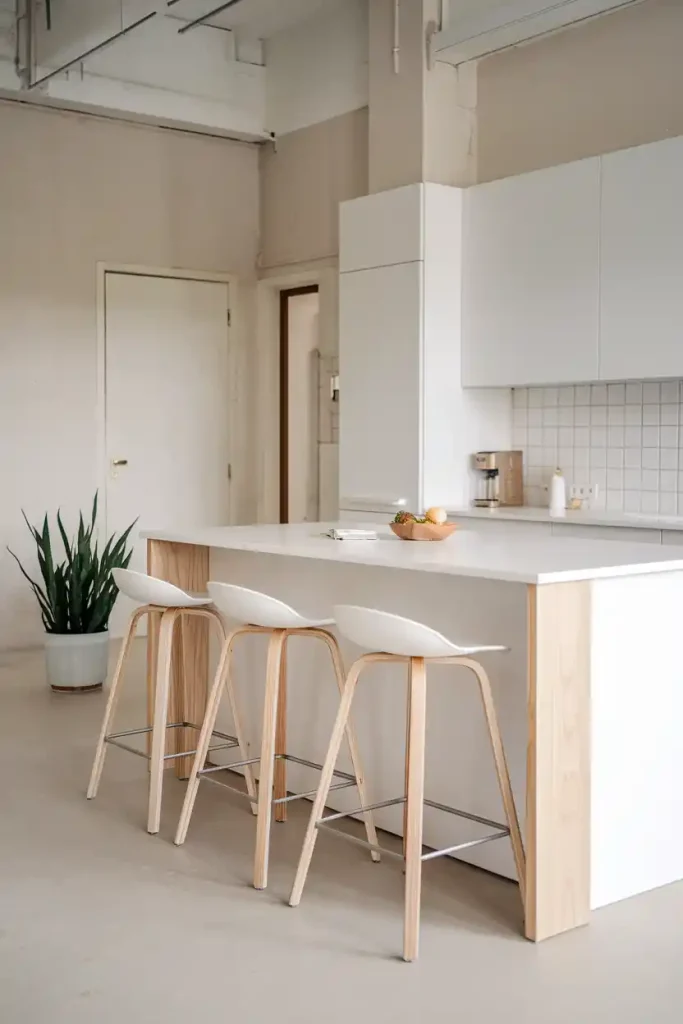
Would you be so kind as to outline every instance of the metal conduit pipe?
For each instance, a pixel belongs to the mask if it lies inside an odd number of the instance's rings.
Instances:
[[[145,15],[74,58],[35,81],[30,81],[31,67],[25,88],[34,89],[48,81],[52,78],[67,71],[91,56],[117,41],[163,12],[157,10]],[[27,26],[31,25],[33,4],[32,0],[26,0],[24,17],[26,18]],[[50,0],[46,0],[46,25],[49,31],[52,25]],[[167,0],[166,7],[170,8],[183,1],[181,0]],[[28,27],[29,39],[32,40],[32,29]],[[20,6],[20,0],[17,0],[17,10]],[[19,13],[16,21],[20,20]],[[17,52],[17,62],[19,57]]]
[[[180,35],[192,29],[199,26],[207,21],[212,17],[234,6],[243,0],[228,0],[219,6],[211,10],[202,16],[191,21],[186,24],[177,31]]]
[[[154,11],[137,20],[118,32],[69,61],[38,79],[29,83],[28,88],[34,89],[58,75],[63,73],[118,40],[157,16],[158,12]]]

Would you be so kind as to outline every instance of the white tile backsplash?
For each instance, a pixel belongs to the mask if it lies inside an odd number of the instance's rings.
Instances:
[[[568,484],[597,484],[599,491],[594,507],[628,511],[683,515],[683,381],[639,382],[513,389],[513,434],[515,446],[525,451],[525,501],[533,506],[547,504],[549,478],[557,465],[563,470]]]

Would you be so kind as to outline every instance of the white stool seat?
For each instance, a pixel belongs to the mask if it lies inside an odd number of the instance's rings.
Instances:
[[[334,619],[311,619],[303,616],[290,606],[275,598],[260,592],[230,584],[215,582],[208,582],[208,592],[216,608],[227,618],[252,625],[272,629],[293,629],[320,628],[333,624]]]
[[[207,595],[193,595],[170,583],[142,573],[122,568],[116,568],[112,570],[112,575],[119,590],[128,597],[136,601],[155,606],[171,608],[205,606],[211,604],[211,598]]]
[[[504,646],[478,644],[465,646],[457,645],[432,628],[410,619],[378,610],[348,605],[338,605],[333,608],[334,618],[340,633],[355,644],[366,649],[399,656],[419,658],[463,657],[480,653],[507,650]]]

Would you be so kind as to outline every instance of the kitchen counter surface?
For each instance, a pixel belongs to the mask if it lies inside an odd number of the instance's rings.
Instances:
[[[509,538],[497,538],[475,528],[461,528],[446,541],[433,543],[404,542],[395,537],[387,526],[369,526],[380,535],[376,541],[333,541],[323,535],[332,524],[347,527],[352,524],[307,523],[303,524],[191,528],[174,530],[142,531],[143,538],[222,549],[345,563],[538,585],[630,576],[683,570],[683,548],[669,547],[665,558],[661,548],[648,544],[613,542],[606,545],[596,540],[567,539],[558,537],[531,538],[526,535],[511,543]]]
[[[545,523],[553,522],[577,525],[636,528],[660,530],[683,530],[683,516],[670,516],[647,513],[634,513],[586,509],[577,511],[569,510],[561,517],[551,516],[548,507],[514,507],[491,509],[467,506],[448,510],[449,517],[454,519],[467,518],[475,519],[534,522]]]

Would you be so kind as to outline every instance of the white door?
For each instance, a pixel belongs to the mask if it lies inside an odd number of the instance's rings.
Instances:
[[[140,529],[229,524],[229,478],[228,284],[224,283],[108,272],[105,281],[106,316],[105,374],[107,484],[106,488],[107,532],[120,531],[137,517],[135,551],[129,568],[146,570],[146,544],[137,539]],[[110,625],[113,635],[120,635],[132,605],[119,599]]]

